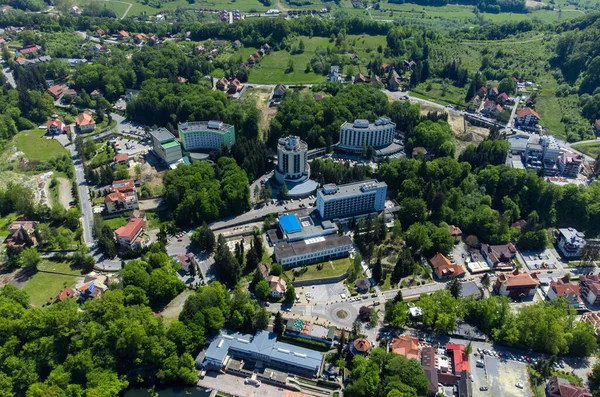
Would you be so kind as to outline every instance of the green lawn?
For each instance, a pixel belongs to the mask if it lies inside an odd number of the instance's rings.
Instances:
[[[58,275],[38,272],[29,279],[23,289],[29,296],[31,304],[39,308],[49,300],[53,300],[61,290],[67,287],[73,287],[76,282],[76,276]]]
[[[573,148],[591,157],[596,158],[600,152],[600,142],[593,142],[589,143],[577,144],[572,145]]]
[[[348,269],[350,265],[350,258],[341,258],[343,259],[334,260],[330,265],[330,262],[325,262],[321,264],[316,264],[307,266],[308,270],[304,273],[298,276],[294,276],[293,271],[288,269],[285,273],[290,280],[298,281],[334,277],[339,276],[345,273]],[[316,269],[319,265],[323,265],[321,270]]]
[[[45,130],[41,129],[35,129],[18,133],[15,137],[15,142],[18,150],[22,151],[27,159],[34,161],[45,161],[67,152],[61,144],[56,139],[50,139],[45,136]]]
[[[19,215],[16,213],[11,213],[6,216],[2,218],[0,218],[0,237],[4,238],[9,236],[8,228],[8,225],[14,221]]]
[[[328,38],[299,36],[296,43],[302,40],[306,46],[303,53],[293,55],[287,51],[277,51],[265,56],[257,65],[251,68],[249,79],[249,83],[266,84],[280,83],[293,84],[321,83],[326,81],[326,75],[316,74],[312,72],[305,73],[306,64],[310,62],[318,48],[334,47],[334,43],[330,42]],[[366,65],[378,55],[383,55],[377,52],[378,46],[386,47],[386,36],[352,35],[348,35],[346,40],[347,46],[347,52],[355,52],[361,60],[354,67],[354,73],[362,72],[367,74]],[[294,64],[293,72],[285,73],[290,59]],[[344,54],[349,58],[351,54]],[[390,61],[384,58],[384,62]]]
[[[386,278],[382,284],[381,283],[380,288],[382,291],[386,291],[392,289],[391,278],[391,274],[387,274]]]
[[[71,266],[71,261],[56,261],[45,261],[41,263],[38,267],[39,270],[51,271],[70,274],[75,275],[82,275],[81,271],[77,269],[73,269]]]
[[[105,219],[103,222],[107,225],[112,229],[116,229],[122,226],[125,226],[128,222],[128,217],[126,216],[122,216],[118,217],[109,219]]]

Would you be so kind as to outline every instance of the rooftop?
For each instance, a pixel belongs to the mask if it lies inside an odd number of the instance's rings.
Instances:
[[[430,261],[434,270],[439,278],[458,277],[464,274],[465,270],[462,266],[455,264],[451,263],[449,259],[440,253],[436,253],[433,257],[430,258]]]
[[[367,120],[361,119],[357,119],[352,123],[348,122],[344,122],[341,127],[342,129],[347,128],[356,128],[372,130],[376,130],[387,127],[389,125],[393,125],[395,128],[395,123],[391,122],[391,120],[384,117],[378,119],[373,123],[371,123]]]
[[[538,285],[539,285],[539,281],[530,274],[525,272],[519,272],[518,269],[511,273],[502,273],[497,277],[497,282],[504,285],[509,288],[514,287],[514,288],[521,287],[525,287],[529,286],[533,288]]]
[[[210,120],[212,121],[196,121],[190,122],[180,123],[178,127],[179,131],[184,133],[188,132],[205,131],[212,131],[224,133],[229,131],[233,126],[219,121]]]
[[[521,118],[525,117],[529,115],[532,115],[539,119],[540,119],[540,116],[532,109],[528,107],[525,107],[517,112],[516,116],[517,118]]]
[[[159,128],[150,131],[151,136],[158,141],[162,143],[166,141],[175,139],[175,136],[165,128]]]
[[[343,185],[329,184],[325,184],[319,192],[322,193],[324,201],[332,199],[357,195],[374,191],[378,188],[387,188],[387,184],[384,182],[379,182],[376,180],[367,180],[365,181],[356,182]]]
[[[87,112],[82,112],[84,113],[79,114],[76,119],[76,123],[81,126],[95,124],[95,122],[91,114]]]
[[[295,214],[290,214],[280,216],[279,221],[284,233],[293,233],[301,231],[302,227]]]
[[[411,336],[407,336],[403,335],[403,336],[394,337],[391,344],[391,349],[393,353],[399,354],[409,358],[419,359],[419,342],[417,337]]]
[[[119,228],[115,230],[115,234],[120,237],[126,238],[131,241],[133,240],[140,230],[145,226],[145,222],[143,218],[132,218],[126,225]]]
[[[287,258],[325,250],[341,246],[352,246],[352,240],[347,236],[340,236],[335,234],[325,236],[312,239],[297,241],[289,243],[287,242],[281,242],[276,245],[274,250],[277,258]]]

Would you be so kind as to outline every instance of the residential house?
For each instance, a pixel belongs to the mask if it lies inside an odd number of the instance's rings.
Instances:
[[[388,88],[391,91],[397,91],[401,89],[401,79],[399,75],[393,67],[392,67],[389,72],[387,80]]]
[[[586,244],[585,237],[584,233],[580,232],[570,226],[569,228],[562,228],[558,229],[557,242],[557,247],[560,252],[564,257],[569,258],[580,257],[583,249]]]
[[[380,70],[381,71],[384,73],[389,73],[390,71],[393,67],[394,66],[386,63],[384,64],[382,64]]]
[[[358,75],[354,77],[354,81],[353,79],[354,84],[361,83],[368,83],[369,81],[370,80],[361,73],[358,74]]]
[[[41,46],[35,44],[33,45],[29,45],[16,50],[16,54],[19,55],[27,56],[28,55],[32,55],[36,53],[40,50],[41,50]]]
[[[493,288],[499,295],[508,296],[512,298],[523,298],[534,294],[539,282],[535,274],[532,275],[525,272],[521,272],[517,269],[511,273],[500,273]]]
[[[594,131],[596,135],[600,135],[600,119],[599,119],[595,121],[594,126]]]
[[[499,104],[503,104],[505,103],[509,100],[509,96],[505,93],[503,92],[497,96],[496,100]]]
[[[465,371],[469,372],[469,357],[465,351],[465,346],[460,344],[446,344],[446,350],[448,354],[452,359],[452,370],[455,375],[461,374]]]
[[[416,66],[416,62],[411,60],[410,61],[406,60],[404,60],[403,63],[405,69],[407,70],[411,70]]]
[[[264,44],[261,48],[261,49],[264,53],[265,54],[269,54],[271,51],[271,46],[267,43],[268,44]]]
[[[63,94],[63,88],[59,85],[54,85],[50,87],[49,87],[47,91],[55,100],[58,100]]]
[[[105,209],[109,214],[137,209],[139,208],[137,194],[135,190],[135,184],[133,179],[114,181],[111,187],[111,192],[105,196]]]
[[[352,344],[350,350],[353,355],[366,355],[369,353],[371,346],[368,340],[364,338],[357,338]]]
[[[280,298],[284,295],[287,288],[287,285],[285,281],[281,278],[277,276],[272,275],[266,278],[269,284],[271,291],[271,296],[274,298]]]
[[[339,68],[339,66],[335,65],[330,66],[330,71],[328,77],[328,81],[331,82],[338,83],[342,81],[342,77]]]
[[[78,96],[78,92],[75,89],[71,88],[67,88],[63,90],[63,95],[67,95],[74,98]]]
[[[360,278],[356,280],[355,285],[356,288],[359,293],[367,293],[369,290],[371,286],[370,281],[365,278]]]
[[[448,226],[450,234],[454,237],[460,237],[462,234],[462,230],[458,227],[454,225],[450,225]]]
[[[569,178],[577,178],[578,175],[583,166],[584,159],[582,155],[580,155],[568,152],[561,152],[558,158],[558,166],[561,176]]]
[[[484,97],[487,95],[487,87],[485,86],[481,86],[477,92],[477,94],[478,96],[483,98]]]
[[[256,61],[253,55],[250,55],[248,59],[248,65],[255,65]]]
[[[80,7],[76,6],[72,6],[71,9],[71,13],[74,15],[81,15],[83,11]]]
[[[269,276],[270,270],[270,265],[267,263],[261,263],[258,267],[258,269],[264,278],[266,278]]]
[[[81,133],[86,133],[94,131],[96,127],[96,124],[90,112],[81,112],[77,117],[75,121],[76,123],[76,129]]]
[[[275,86],[272,96],[272,100],[277,101],[281,101],[287,88],[286,87],[286,86],[282,84],[279,84]]]
[[[206,49],[204,45],[199,45],[195,47],[194,52],[197,54],[201,54],[205,53]]]
[[[592,397],[592,393],[588,392],[586,388],[571,383],[567,380],[556,376],[552,376],[548,382],[546,389],[546,397]]]
[[[495,108],[496,104],[494,101],[488,99],[488,100],[485,101],[482,110],[481,108],[481,113],[489,116],[494,108]]]
[[[447,279],[455,277],[462,277],[466,273],[465,269],[461,266],[456,264],[451,263],[451,261],[441,253],[437,253],[429,259],[432,267],[436,275],[440,280]]]
[[[222,91],[226,91],[228,88],[229,83],[227,79],[223,78],[220,78],[216,83],[216,87],[217,89]]]
[[[579,284],[571,284],[568,280],[560,279],[556,282],[551,282],[547,294],[548,298],[552,303],[559,298],[564,298],[567,303],[571,306],[577,309],[583,308],[584,306],[580,293],[580,288]]]
[[[588,275],[590,276],[581,275],[579,279],[580,296],[584,299],[591,305],[600,305],[600,275]]]
[[[487,94],[489,98],[494,98],[498,96],[499,94],[499,92],[497,88],[495,87],[491,87],[493,88],[488,89]]]
[[[419,341],[417,337],[411,336],[403,335],[394,337],[390,345],[390,350],[394,353],[405,356],[409,359],[414,359],[419,360],[420,356],[419,345]]]
[[[124,250],[135,250],[145,247],[148,240],[143,234],[146,226],[146,223],[143,218],[133,218],[125,225],[115,230],[115,237],[118,245]]]
[[[237,49],[241,48],[242,46],[242,44],[240,40],[236,40],[233,42],[233,46]]]
[[[350,58],[354,63],[358,63],[360,59],[358,55],[356,53],[352,53],[354,54],[351,54]]]
[[[214,39],[213,44],[215,47],[219,47],[223,45],[228,41],[224,40],[215,40]]]
[[[372,84],[378,84],[382,82],[381,78],[378,75],[374,74],[370,77],[369,82]]]
[[[9,5],[3,5],[5,6],[0,6],[0,14],[4,14],[7,13],[13,9],[13,7]]]
[[[580,320],[589,323],[593,327],[596,338],[596,340],[600,342],[600,314],[597,312],[591,311],[587,311],[589,312],[585,312],[582,316]]]
[[[129,38],[129,34],[126,31],[122,30],[118,32],[117,38],[121,40],[127,39]]]
[[[534,127],[538,125],[540,117],[534,110],[528,107],[525,107],[517,112],[515,120],[516,126]]]
[[[66,288],[65,288],[61,291],[59,293],[54,300],[54,303],[62,302],[71,299],[76,295],[76,291],[73,289],[68,287]]]
[[[489,266],[495,269],[512,269],[513,267],[512,259],[514,258],[516,251],[516,247],[511,243],[501,245],[495,245],[481,244],[481,253],[484,259],[485,259]]]
[[[134,41],[136,44],[140,44],[141,43],[149,37],[143,33],[140,33],[134,36]]]
[[[56,119],[54,120],[49,120],[46,125],[47,133],[47,134],[52,135],[59,135],[63,133],[67,127],[64,124],[61,120]]]
[[[101,98],[102,96],[101,90],[95,89],[90,94],[91,99],[93,100],[97,100]]]
[[[104,30],[102,29],[98,29],[95,31],[96,35],[96,36],[101,37],[105,35],[106,34]]]
[[[194,254],[190,252],[184,255],[177,255],[176,257],[177,261],[181,264],[183,270],[186,274],[190,272],[194,264],[192,260],[194,258]]]
[[[128,165],[129,159],[129,157],[127,153],[117,153],[113,158],[113,162],[119,164],[124,165]]]
[[[103,48],[101,44],[97,43],[93,45],[92,44],[89,48],[88,46],[89,51],[96,53],[102,52],[103,50]]]
[[[96,280],[92,278],[92,280],[84,282],[81,286],[77,288],[78,296],[78,303],[83,303],[89,299],[97,299],[101,297],[106,288],[101,288],[96,284]]]
[[[228,93],[228,94],[232,95],[240,92],[243,88],[243,84],[236,78],[237,79],[234,79],[229,82]]]
[[[30,247],[36,245],[36,240],[34,234],[38,223],[34,221],[29,221],[23,220],[21,221],[15,221],[11,223],[8,227],[9,235],[6,239],[6,245],[13,247]]]

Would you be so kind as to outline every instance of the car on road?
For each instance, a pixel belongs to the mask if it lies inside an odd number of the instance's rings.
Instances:
[[[518,382],[520,383],[516,383],[515,386],[520,389],[524,389],[522,388],[524,387],[522,383]]]
[[[481,391],[487,391],[489,390],[487,386],[482,386],[478,389]]]
[[[182,242],[182,238],[180,236],[177,240],[178,242]]]

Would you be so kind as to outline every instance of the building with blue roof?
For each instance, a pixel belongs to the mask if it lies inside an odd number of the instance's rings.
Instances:
[[[277,334],[266,331],[258,331],[255,335],[243,334],[230,331],[224,331],[211,342],[204,356],[201,366],[207,369],[220,370],[227,366],[230,359],[257,362],[261,362],[264,368],[268,367],[274,369],[309,377],[319,377],[323,357],[319,352],[312,350],[277,341]]]
[[[302,231],[302,227],[296,215],[294,214],[288,214],[279,217],[280,226],[284,235],[298,232]]]

